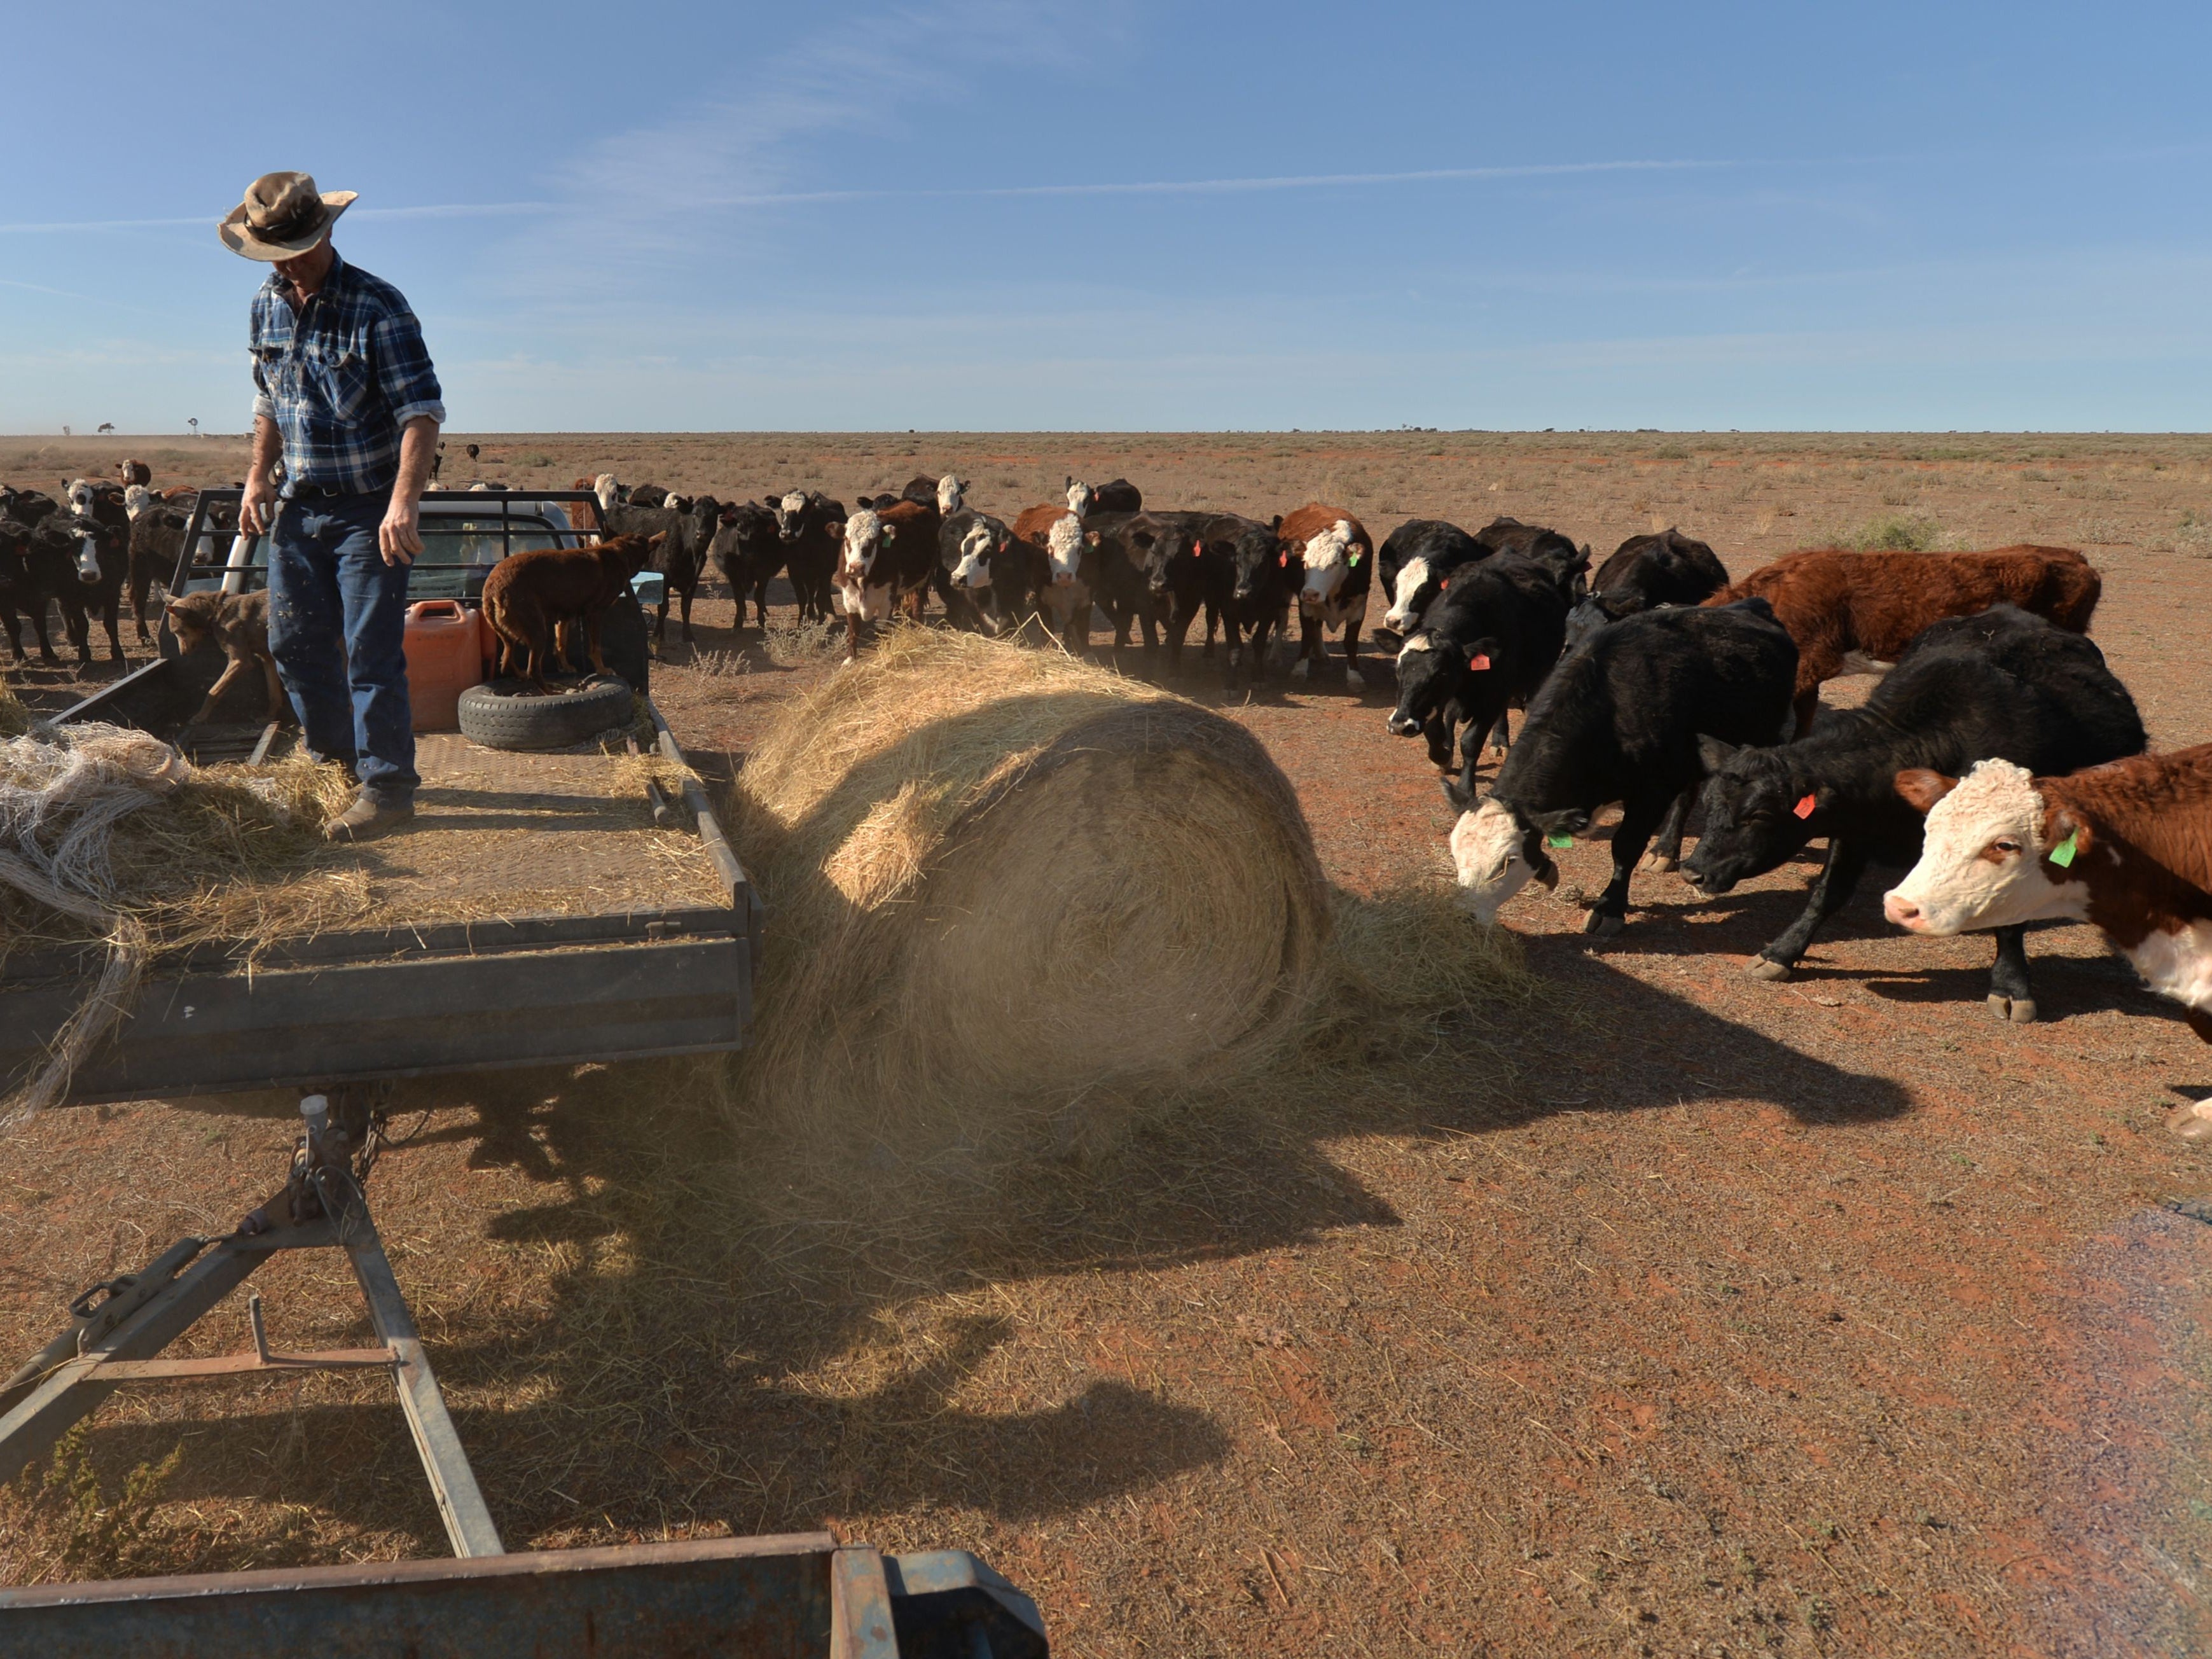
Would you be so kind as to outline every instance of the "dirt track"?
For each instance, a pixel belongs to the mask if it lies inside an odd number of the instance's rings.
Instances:
[[[2204,1157],[2163,1132],[2172,1103],[2212,1090],[2212,1053],[2081,927],[2031,937],[2043,1024],[2008,1028],[1982,1008],[1986,940],[1913,941],[1882,926],[1874,879],[1784,986],[1747,980],[1741,963],[1797,907],[1803,864],[1705,904],[1672,877],[1639,876],[1628,932],[1592,946],[1566,905],[1526,896],[1505,912],[1561,1002],[1441,1050],[1433,1109],[1414,1115],[1355,1097],[1320,1117],[1151,1131],[1080,1186],[916,1247],[899,1277],[847,1272],[847,1238],[748,1228],[719,1194],[716,1162],[744,1155],[696,1091],[600,1073],[453,1097],[378,1175],[380,1214],[511,1546],[817,1525],[884,1544],[972,1547],[1040,1596],[1062,1652],[1838,1652],[2112,1655],[2199,1650],[2212,1638],[2206,1329],[2212,1230],[2161,1206],[2212,1191]],[[2085,545],[2107,580],[2094,633],[2163,747],[2212,738],[2200,623],[2212,599],[2212,443],[2193,439],[1315,436],[1238,439],[487,439],[486,476],[532,483],[601,469],[726,495],[817,480],[843,495],[956,465],[994,511],[1044,499],[1066,471],[1127,473],[1158,503],[1278,510],[1320,495],[1387,529],[1404,515],[1540,518],[1599,545],[1663,521],[1707,537],[1735,570],[1881,514],[1919,514],[1976,545],[2030,538]],[[143,1571],[441,1549],[398,1417],[377,1388],[323,1378],[117,1401],[89,1443],[106,1485],[183,1442],[184,1458],[121,1564]],[[183,1230],[226,1228],[278,1168],[290,1103],[230,1101],[51,1114],[0,1147],[0,1349],[34,1346],[66,1297]],[[1236,708],[1297,783],[1331,876],[1360,889],[1441,872],[1448,811],[1417,745],[1387,738],[1382,665],[1370,691],[1265,696]],[[732,757],[813,664],[779,663],[727,631],[727,601],[707,600],[694,651],[674,646],[655,691],[688,743]],[[337,1278],[288,1263],[262,1277],[280,1345],[355,1340]],[[53,1570],[53,1503],[0,1497],[0,1578]],[[1563,859],[1567,881],[1600,886],[1606,849],[1591,837]],[[203,1351],[241,1346],[242,1314],[212,1322]]]

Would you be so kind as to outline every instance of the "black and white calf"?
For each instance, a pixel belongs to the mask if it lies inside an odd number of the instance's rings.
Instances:
[[[843,503],[815,490],[792,490],[770,501],[801,621],[831,619],[831,588],[842,551],[842,527],[847,516]]]
[[[1509,706],[1527,707],[1559,659],[1568,606],[1552,570],[1523,555],[1504,554],[1461,567],[1403,643],[1397,656],[1398,700],[1387,724],[1393,735],[1425,737],[1431,762],[1447,775],[1453,775],[1453,745],[1462,724],[1466,726],[1458,771],[1462,788],[1472,795],[1477,759],[1484,736],[1503,722]]]
[[[1533,878],[1555,887],[1559,874],[1546,846],[1565,845],[1601,805],[1618,801],[1624,810],[1612,839],[1613,877],[1584,924],[1589,933],[1614,933],[1624,925],[1631,877],[1654,832],[1702,775],[1701,741],[1712,738],[1739,744],[1772,741],[1788,728],[1797,648],[1763,601],[1751,600],[1724,607],[1662,609],[1632,617],[1601,631],[1585,651],[1562,660],[1530,705],[1521,738],[1480,804],[1463,784],[1448,781],[1445,792],[1462,813],[1449,837],[1457,878],[1480,921],[1494,921],[1499,906]]]
[[[1606,623],[1663,605],[1699,605],[1729,583],[1727,571],[1710,546],[1671,527],[1663,532],[1641,534],[1627,538],[1589,579],[1588,596],[1577,604],[1568,620],[1567,649],[1573,650]]]
[[[1736,749],[1707,739],[1703,835],[1684,868],[1699,890],[1715,896],[1782,863],[1816,836],[1827,839],[1826,857],[1798,920],[1753,957],[1748,970],[1763,979],[1786,979],[1821,924],[1848,901],[1869,860],[1908,867],[1921,853],[1923,818],[1893,788],[1899,772],[1919,768],[1958,776],[1982,759],[2007,759],[2039,774],[2062,774],[2142,752],[2146,735],[2134,702],[2089,640],[2007,604],[1972,617],[1943,620],[1918,634],[1859,709],[1826,709],[1807,735],[1778,747]],[[2021,927],[2000,928],[1987,1001],[1998,1017],[2025,1023],[2036,1016]]]
[[[936,583],[949,618],[957,626],[1000,638],[1011,633],[1036,610],[1036,593],[1042,577],[1027,548],[1018,548],[1008,525],[995,517],[972,508],[958,507],[944,519],[939,534],[940,574]]]
[[[1492,551],[1458,526],[1440,520],[1412,520],[1401,525],[1387,538],[1376,559],[1382,587],[1389,602],[1383,625],[1402,637],[1416,628],[1453,573],[1461,567],[1486,558]]]

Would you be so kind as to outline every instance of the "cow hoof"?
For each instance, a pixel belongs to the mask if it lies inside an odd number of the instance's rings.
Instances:
[[[1309,678],[1310,664],[1308,659],[1301,659],[1291,668],[1290,677],[1294,681],[1304,681]]]
[[[2017,1024],[2034,1023],[2038,1016],[2037,1004],[2030,998],[2010,998],[1999,994],[1990,994],[1987,999],[1987,1005],[1991,1013],[2000,1019]]]
[[[1746,972],[1753,978],[1771,981],[1784,981],[1792,977],[1794,970],[1790,964],[1761,956],[1755,957],[1747,964]]]
[[[1591,911],[1586,918],[1583,930],[1585,934],[1601,937],[1608,937],[1620,933],[1626,925],[1622,916],[1602,911]]]
[[[1489,753],[1494,757],[1503,757],[1509,753],[1508,745],[1494,744],[1490,746]]]
[[[1679,868],[1679,860],[1655,852],[1647,854],[1642,862],[1641,867],[1647,871],[1662,873],[1671,872]]]
[[[1355,690],[1363,690],[1366,688],[1364,678],[1357,667],[1348,667],[1346,672],[1346,682],[1348,687]]]
[[[2168,1127],[2179,1138],[2193,1141],[2212,1139],[2212,1097],[2181,1107],[2168,1121]]]

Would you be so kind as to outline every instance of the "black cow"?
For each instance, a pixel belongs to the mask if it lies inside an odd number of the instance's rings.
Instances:
[[[1390,602],[1382,626],[1404,637],[1419,623],[1455,569],[1487,557],[1493,551],[1455,525],[1438,520],[1411,520],[1394,529],[1377,554],[1377,574],[1385,596]]]
[[[57,667],[62,665],[53,648],[46,622],[48,602],[63,584],[76,580],[66,558],[40,550],[34,556],[33,541],[36,526],[0,516],[0,627],[3,625],[14,661],[20,665],[25,660],[21,632],[21,621],[29,618],[42,663]]]
[[[1516,552],[1530,556],[1551,568],[1571,599],[1579,599],[1586,589],[1584,576],[1591,559],[1588,546],[1578,548],[1565,534],[1544,526],[1528,525],[1503,514],[1474,534],[1474,540],[1491,552]]]
[[[1460,724],[1466,723],[1459,779],[1471,795],[1482,738],[1496,726],[1502,731],[1509,706],[1527,707],[1559,658],[1568,605],[1553,569],[1525,556],[1509,552],[1461,567],[1401,646],[1397,659],[1398,700],[1387,726],[1395,736],[1425,736],[1431,763],[1450,776],[1454,741]]]
[[[2062,775],[2143,751],[2146,736],[2134,702],[2089,640],[2008,604],[1971,617],[1942,620],[1917,635],[1859,709],[1826,709],[1805,737],[1774,748],[1740,749],[1707,740],[1704,833],[1684,868],[1698,890],[1714,896],[1778,866],[1817,836],[1827,838],[1827,855],[1800,918],[1753,958],[1749,971],[1764,979],[1786,979],[1821,923],[1847,902],[1869,860],[1910,867],[1919,858],[1923,818],[1893,788],[1898,772],[1921,767],[1960,776],[1979,760],[2002,757],[2042,775]],[[1999,1017],[2025,1024],[2036,1015],[2021,926],[1999,929],[1987,1001]]]
[[[1233,691],[1249,655],[1250,684],[1256,685],[1264,677],[1269,635],[1287,631],[1288,610],[1299,588],[1303,573],[1293,574],[1279,543],[1279,517],[1266,523],[1228,514],[1210,516],[1200,528],[1207,586],[1216,595],[1224,635],[1224,686]],[[1209,615],[1208,629],[1210,640],[1213,620]]]
[[[1589,933],[1617,933],[1624,924],[1631,874],[1658,826],[1703,775],[1702,743],[1709,737],[1738,744],[1771,741],[1788,729],[1797,656],[1796,645],[1765,604],[1751,600],[1723,607],[1670,608],[1642,613],[1602,630],[1583,652],[1562,660],[1530,705],[1521,738],[1480,804],[1463,782],[1446,781],[1446,793],[1462,813],[1449,837],[1458,881],[1484,922],[1532,877],[1554,887],[1558,872],[1546,848],[1586,828],[1598,807],[1619,800],[1624,811],[1612,839],[1613,876],[1584,925]]]
[[[1225,562],[1207,560],[1205,527],[1216,515],[1205,512],[1141,512],[1130,517],[1120,532],[1120,542],[1130,558],[1143,572],[1152,611],[1164,630],[1168,673],[1174,677],[1181,672],[1182,653],[1192,621],[1202,612],[1207,617],[1206,650],[1210,654],[1215,628],[1233,584]]]
[[[766,595],[769,582],[784,567],[787,552],[780,536],[775,510],[763,502],[734,502],[722,507],[709,547],[709,556],[730,586],[736,602],[738,628],[744,625],[747,595],[751,595],[757,626],[765,630],[768,622]]]
[[[1114,627],[1113,648],[1117,654],[1130,645],[1133,619],[1142,631],[1144,663],[1148,671],[1157,656],[1161,607],[1152,592],[1146,567],[1157,532],[1139,513],[1092,511],[1080,519],[1082,549],[1079,575],[1097,608],[1104,611]]]
[[[707,542],[712,536],[712,526],[703,526],[692,514],[668,506],[645,507],[625,503],[602,514],[605,536],[610,538],[629,535],[659,538],[653,566],[664,575],[665,584],[653,635],[656,644],[664,639],[672,600],[681,598],[684,640],[690,641],[689,611],[696,589]],[[664,491],[658,493],[664,502],[674,498]]]
[[[1671,527],[1665,532],[1631,536],[1589,578],[1588,596],[1578,603],[1569,618],[1566,649],[1573,650],[1607,622],[1667,605],[1698,605],[1728,584],[1727,571],[1709,545]]]
[[[770,500],[802,623],[811,618],[827,622],[831,617],[830,591],[842,550],[842,526],[847,516],[844,504],[817,491],[791,490]]]
[[[27,528],[32,527],[58,509],[54,497],[36,490],[23,490],[0,484],[0,515]]]

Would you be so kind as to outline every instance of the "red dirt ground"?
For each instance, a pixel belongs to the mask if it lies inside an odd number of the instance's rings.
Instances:
[[[2166,1112],[2212,1087],[2212,1054],[2083,927],[2033,936],[2042,1024],[2008,1027],[1982,1007],[1986,940],[1915,941],[1883,927],[1874,879],[1786,985],[1747,979],[1742,963],[1797,907],[1803,863],[1708,904],[1669,876],[1638,876],[1629,930],[1592,945],[1569,906],[1534,894],[1505,911],[1558,1000],[1543,1011],[1470,1011],[1479,1042],[1443,1032],[1430,1109],[1351,1096],[1327,1114],[1150,1129],[1096,1170],[860,1269],[848,1231],[770,1226],[732,1204],[718,1176],[748,1155],[692,1076],[610,1073],[456,1088],[377,1175],[378,1213],[510,1546],[833,1526],[885,1546],[973,1547],[1041,1599],[1060,1652],[2162,1654],[2212,1644],[2206,1330],[2212,1230],[2163,1206],[2208,1193],[2204,1155],[2165,1133]],[[2212,572],[2199,547],[2212,490],[2204,440],[1385,436],[1224,439],[488,439],[516,482],[617,468],[726,495],[818,477],[844,494],[956,465],[994,511],[1044,498],[1065,469],[1127,472],[1155,500],[1277,509],[1322,494],[1388,527],[1413,514],[1540,518],[1606,546],[1659,516],[1709,538],[1735,570],[1901,505],[1970,541],[2086,541],[2108,585],[2094,632],[2163,747],[2212,738],[2201,637]],[[106,1489],[181,1444],[183,1460],[135,1534],[64,1567],[52,1497],[0,1495],[0,1579],[440,1553],[442,1538],[381,1387],[326,1377],[117,1399],[87,1443]],[[35,1346],[70,1294],[185,1231],[226,1229],[280,1169],[291,1103],[258,1098],[53,1112],[0,1144],[0,1352]],[[1330,875],[1359,890],[1443,874],[1449,812],[1418,746],[1384,735],[1386,665],[1366,692],[1268,693],[1234,707],[1297,784]],[[655,696],[707,766],[733,763],[776,702],[823,667],[764,652],[709,598],[692,649],[672,644]],[[289,1262],[261,1276],[280,1344],[359,1340],[349,1292],[327,1267]],[[1592,836],[1562,858],[1568,882],[1601,884],[1606,849]],[[227,1309],[198,1349],[241,1346],[243,1316]]]

